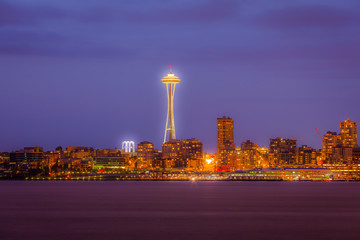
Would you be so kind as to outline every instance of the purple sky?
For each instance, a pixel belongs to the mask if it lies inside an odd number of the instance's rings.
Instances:
[[[70,145],[91,146],[99,148],[121,147],[121,140],[150,141],[160,148],[163,138],[166,113],[166,89],[160,80],[168,71],[169,64],[174,64],[174,72],[183,80],[177,87],[175,97],[175,121],[177,138],[182,139],[195,137],[203,141],[205,151],[215,152],[216,148],[216,118],[225,115],[234,118],[236,146],[248,139],[267,146],[271,137],[293,137],[306,139],[298,143],[320,148],[322,143],[315,131],[316,126],[323,133],[329,130],[339,132],[339,122],[347,118],[359,122],[360,115],[360,1],[356,0],[245,0],[205,1],[135,0],[113,1],[96,0],[72,1],[24,0],[2,0],[0,4],[0,78],[1,82],[0,107],[0,151],[16,150],[25,146],[42,146],[46,149]]]

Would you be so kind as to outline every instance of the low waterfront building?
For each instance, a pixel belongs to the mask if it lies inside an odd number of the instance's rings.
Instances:
[[[264,169],[243,171],[238,171],[229,174],[229,180],[274,180],[295,181],[325,181],[336,180],[341,179],[341,173],[332,171],[332,170],[325,168],[268,168]]]
[[[102,169],[116,169],[120,170],[125,168],[125,161],[124,157],[120,156],[121,157],[112,157],[106,156],[108,157],[95,157],[93,163],[93,169],[97,170]]]
[[[357,148],[353,148],[352,157],[352,163],[355,164],[360,164],[360,149],[359,147]]]
[[[339,180],[352,181],[359,181],[360,179],[360,164],[351,164],[338,163],[334,164],[323,164],[323,168],[324,167],[332,171],[337,172],[341,174],[341,179]]]
[[[10,155],[10,162],[9,162],[11,170],[21,171],[38,170],[42,169],[43,165],[44,156],[44,152],[42,147],[25,147],[24,149],[17,151],[11,152]]]

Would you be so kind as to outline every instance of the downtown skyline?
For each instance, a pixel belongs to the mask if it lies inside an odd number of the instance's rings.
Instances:
[[[320,149],[322,143],[314,128],[319,128],[322,135],[329,131],[337,131],[338,123],[348,118],[358,122],[360,118],[358,109],[360,82],[360,71],[356,63],[360,61],[359,34],[355,29],[360,23],[359,3],[355,1],[330,1],[325,4],[321,1],[297,1],[290,3],[276,1],[271,5],[262,0],[255,3],[228,1],[221,6],[222,12],[213,16],[212,12],[219,7],[214,1],[171,5],[177,14],[187,16],[188,21],[178,21],[165,14],[162,19],[157,17],[163,6],[158,1],[152,1],[136,11],[133,4],[116,5],[115,9],[142,16],[136,20],[125,14],[122,19],[114,17],[113,11],[105,4],[95,0],[84,7],[80,18],[74,18],[72,14],[80,10],[78,5],[55,3],[16,1],[5,1],[2,6],[3,11],[18,14],[4,15],[0,20],[0,34],[6,37],[0,41],[1,79],[4,91],[0,96],[2,113],[0,143],[0,151],[11,151],[27,146],[42,146],[46,149],[64,146],[120,147],[123,140],[133,140],[137,143],[146,140],[154,143],[158,149],[162,143],[166,112],[166,97],[163,84],[159,81],[168,71],[168,65],[173,64],[179,78],[183,79],[175,97],[176,138],[180,139],[197,138],[204,143],[204,152],[216,152],[216,117],[231,116],[235,121],[234,132],[236,146],[247,139],[268,146],[269,138],[284,137],[305,138],[301,143]],[[24,22],[20,15],[35,16],[31,22]],[[153,9],[153,14],[144,14],[145,7]],[[141,38],[148,47],[135,48],[141,43]],[[73,29],[65,28],[69,22],[75,24]],[[50,29],[46,22],[50,21],[56,28]],[[96,14],[95,9],[102,9],[102,14]]]
[[[215,239],[345,239],[360,235],[357,225],[360,221],[360,146],[359,137],[360,111],[360,0],[106,0],[55,1],[41,0],[0,0],[0,182],[2,193],[0,200],[0,239],[88,239],[154,239],[158,240]]]

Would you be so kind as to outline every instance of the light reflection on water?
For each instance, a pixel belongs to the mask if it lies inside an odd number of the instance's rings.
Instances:
[[[228,239],[343,239],[360,235],[360,183],[266,182],[97,182],[47,182],[5,181],[0,183],[1,194],[0,201],[0,227],[1,239]]]

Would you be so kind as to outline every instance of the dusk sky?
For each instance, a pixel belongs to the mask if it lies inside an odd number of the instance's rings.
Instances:
[[[182,79],[175,89],[175,117],[176,135],[178,139],[197,138],[204,143],[204,151],[216,152],[216,117],[231,116],[235,123],[235,141],[237,146],[246,139],[268,146],[270,137],[305,138],[298,145],[306,144],[316,148],[321,148],[321,141],[315,130],[317,126],[323,135],[327,131],[339,131],[339,122],[348,118],[359,123],[360,112],[360,0],[260,0],[216,1],[134,0],[112,1],[97,0],[75,1],[23,0],[1,0],[0,5],[0,79],[1,83],[0,106],[1,111],[0,138],[0,151],[17,150],[26,146],[43,146],[47,151],[59,146],[90,146],[98,148],[120,148],[122,140],[151,141],[160,149],[163,140],[166,116],[166,88],[160,79],[166,75],[172,63],[174,73]]]

